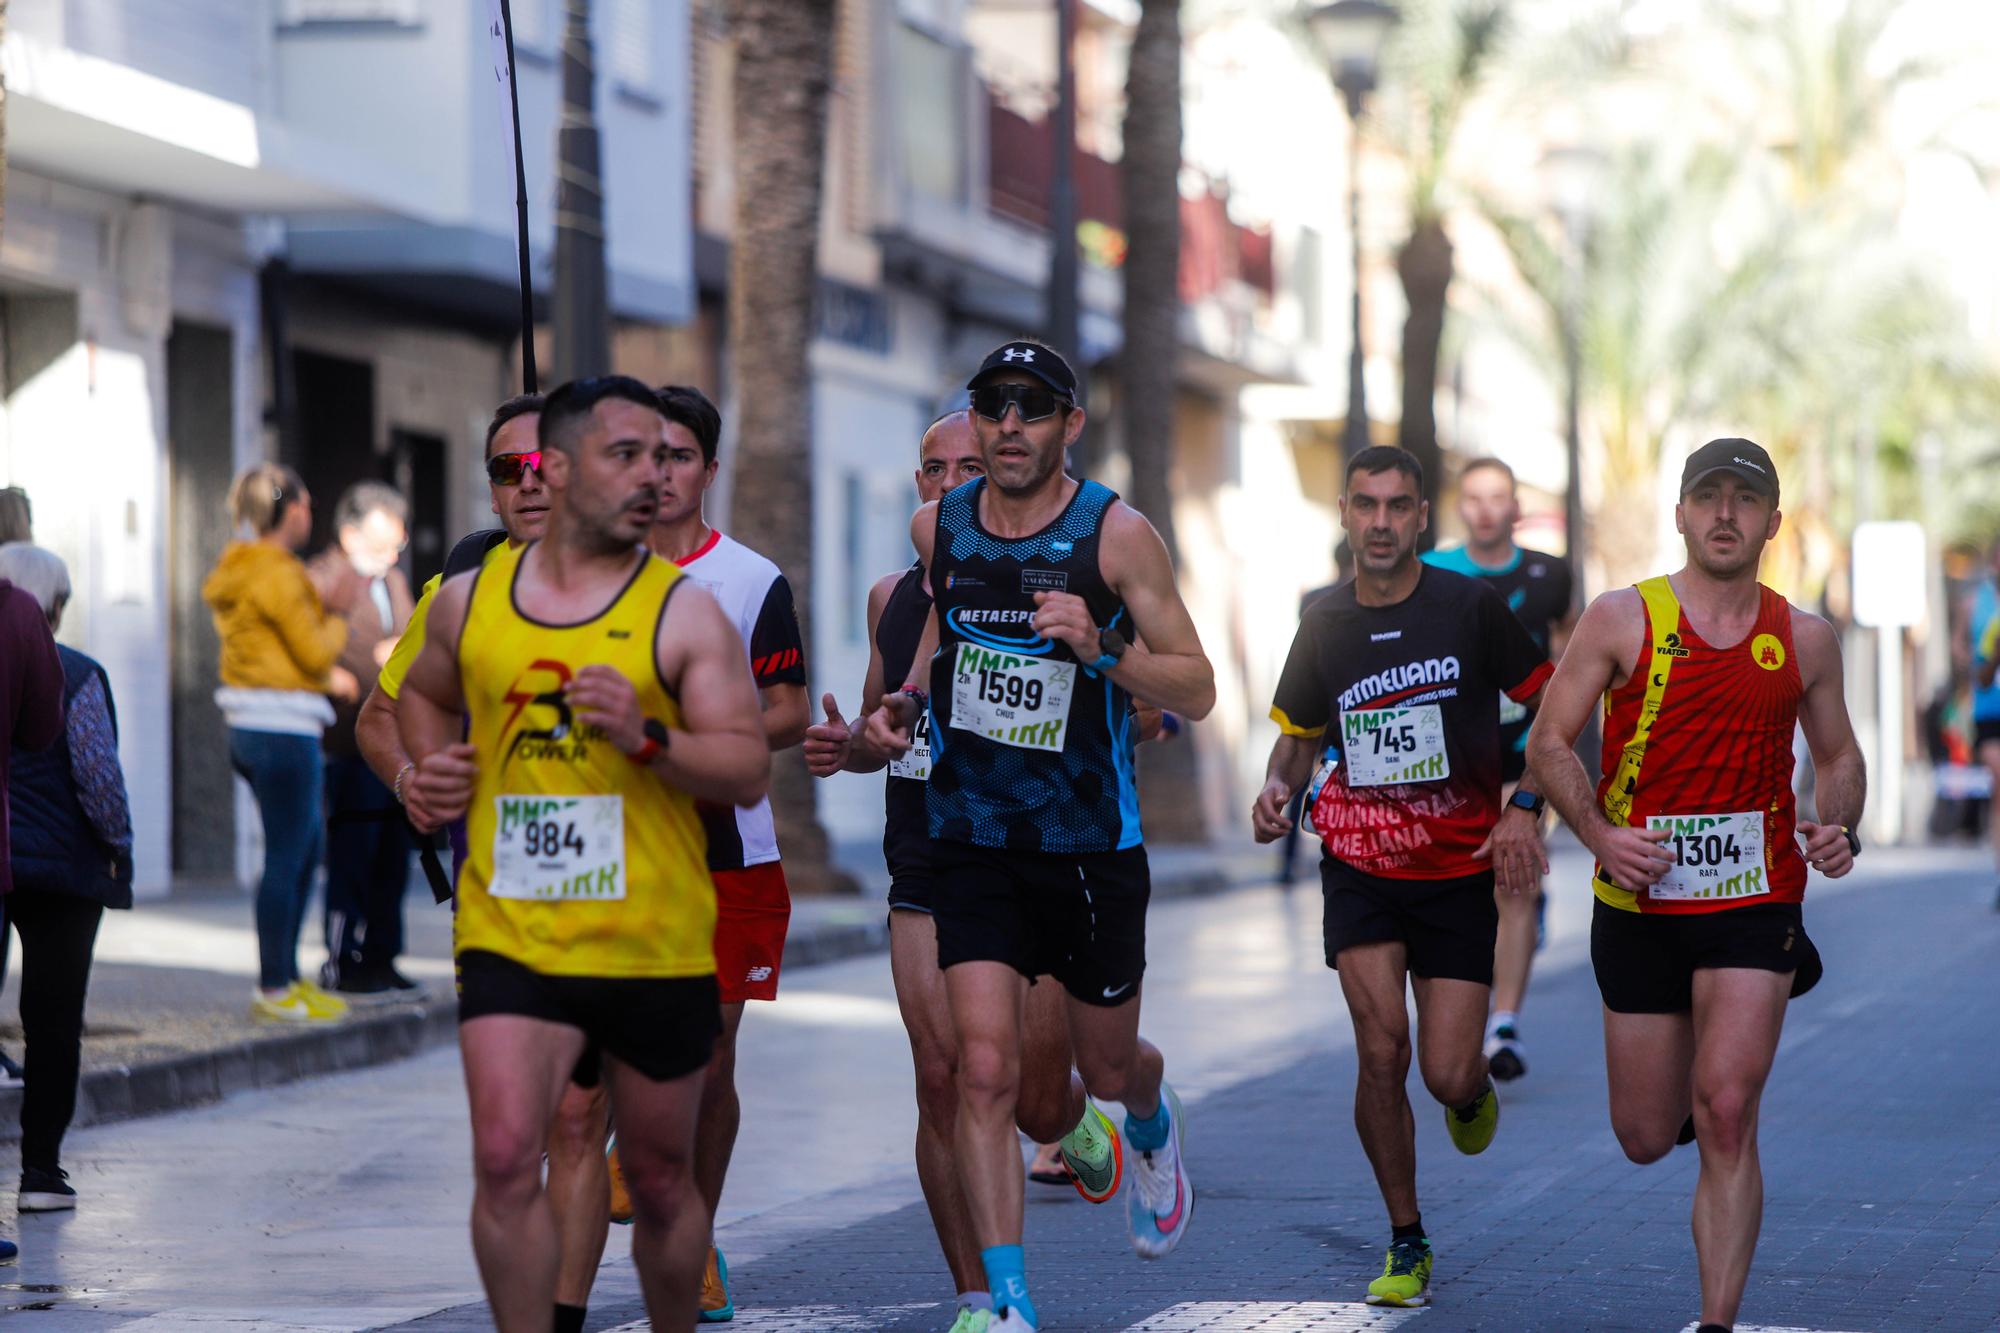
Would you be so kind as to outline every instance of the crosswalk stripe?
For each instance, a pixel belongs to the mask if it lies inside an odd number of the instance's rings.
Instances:
[[[1236,1333],[1240,1330],[1284,1329],[1286,1333],[1373,1333],[1391,1329],[1426,1312],[1422,1309],[1391,1309],[1350,1302],[1218,1301],[1180,1303],[1129,1326],[1121,1333]]]
[[[943,1317],[951,1316],[952,1310],[941,1302],[930,1301],[878,1307],[859,1312],[832,1305],[816,1304],[772,1309],[738,1310],[729,1328],[737,1333],[872,1333],[881,1328],[886,1320],[916,1311],[935,1310]],[[646,1333],[652,1326],[642,1319],[605,1331],[609,1333]]]
[[[224,1333],[234,1330],[253,1333],[358,1333],[420,1318],[437,1310],[435,1304],[416,1307],[390,1308],[305,1308],[275,1312],[268,1309],[188,1309],[160,1312],[117,1325],[121,1333]]]
[[[1734,1333],[1836,1333],[1836,1330],[1819,1330],[1800,1327],[1742,1325],[1735,1325]],[[1699,1333],[1699,1321],[1687,1324],[1679,1333]]]

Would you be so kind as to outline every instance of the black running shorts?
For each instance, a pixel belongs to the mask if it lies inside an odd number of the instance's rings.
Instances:
[[[494,952],[474,950],[459,954],[456,963],[460,1023],[492,1015],[523,1016],[576,1028],[585,1034],[589,1044],[571,1078],[584,1086],[594,1086],[597,1053],[607,1054],[655,1082],[677,1079],[705,1067],[722,1026],[718,990],[714,975],[679,978],[608,978],[553,976],[540,973]]]
[[[1406,947],[1407,969],[1413,976],[1464,980],[1491,986],[1498,917],[1492,871],[1450,879],[1392,879],[1366,874],[1332,857],[1321,856],[1324,943],[1327,965],[1337,969],[1339,953],[1354,946],[1401,941]]]
[[[1703,968],[1744,968],[1794,973],[1791,995],[1796,999],[1814,987],[1823,975],[1823,961],[1803,928],[1801,905],[1794,903],[1762,903],[1697,914],[1647,914],[1616,909],[1598,899],[1594,906],[1591,940],[1592,963],[1606,1008],[1619,1013],[1678,1013],[1691,1011],[1693,973]]]
[[[1089,854],[1014,851],[939,840],[932,843],[933,881],[938,887],[933,904],[941,969],[972,961],[1005,962],[1030,979],[1050,974],[1078,1001],[1112,1008],[1137,997],[1145,968],[1145,915],[1150,895],[1149,867],[1144,847]]]
[[[2000,742],[2000,719],[1977,719],[1975,723],[1975,751],[1989,743]]]

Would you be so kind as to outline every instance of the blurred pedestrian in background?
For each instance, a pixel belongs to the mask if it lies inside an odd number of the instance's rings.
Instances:
[[[0,544],[32,541],[32,513],[27,494],[21,487],[0,488]],[[21,1066],[0,1050],[0,1087],[20,1087],[23,1076]],[[0,898],[0,984],[4,984],[8,960],[8,938],[5,928],[4,898]]]
[[[13,751],[44,751],[63,734],[63,671],[47,621],[34,597],[0,577],[0,902],[12,888],[8,791]],[[0,1262],[12,1261],[18,1252],[14,1242],[0,1238]]]
[[[16,486],[0,488],[0,544],[32,541],[32,510],[26,490]]]
[[[22,941],[22,970],[19,1005],[26,1046],[26,1078],[21,1110],[20,1212],[73,1209],[77,1197],[60,1165],[61,1142],[75,1110],[87,988],[94,942],[104,910],[132,907],[132,830],[127,794],[117,748],[116,714],[108,677],[99,662],[70,647],[56,646],[63,679],[64,743],[16,758],[8,778],[12,890],[7,897],[7,919]],[[0,576],[36,599],[52,633],[58,629],[71,591],[69,572],[59,556],[28,543],[0,544]]]
[[[393,965],[403,949],[402,898],[408,875],[411,846],[395,795],[369,768],[354,737],[359,699],[340,699],[324,739],[328,814],[324,927],[329,958],[320,978],[323,987],[355,996],[416,989]],[[351,577],[364,589],[344,613],[349,632],[338,665],[358,680],[373,680],[409,623],[414,602],[408,580],[396,565],[407,543],[408,502],[393,487],[369,480],[348,488],[335,507],[336,542],[312,561],[308,570],[321,587]]]
[[[265,861],[255,904],[261,974],[250,1012],[257,1021],[309,1023],[338,1021],[346,1015],[347,1003],[298,975],[298,939],[324,837],[321,732],[335,718],[327,695],[347,700],[358,698],[358,682],[337,660],[349,634],[345,617],[367,594],[362,580],[349,569],[312,579],[296,554],[309,537],[312,521],[311,497],[295,472],[279,464],[260,464],[237,476],[228,499],[232,520],[252,537],[230,542],[202,587],[221,641],[219,705],[229,725],[232,763],[252,787],[263,826]]]
[[[2000,678],[2000,605],[2000,538],[1990,548],[1987,576],[1975,589],[1970,625],[1972,644],[1972,711],[1975,759],[1992,775],[1992,802],[1988,821],[1994,849],[1996,870],[2000,870]],[[1995,887],[1994,908],[2000,911],[2000,887]]]

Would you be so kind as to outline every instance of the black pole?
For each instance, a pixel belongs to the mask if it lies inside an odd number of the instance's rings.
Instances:
[[[1572,607],[1579,610],[1585,603],[1583,560],[1584,548],[1581,460],[1581,351],[1579,326],[1582,266],[1579,252],[1581,237],[1571,234],[1567,267],[1562,324],[1566,385],[1566,452],[1568,483],[1565,498],[1565,518],[1567,559],[1572,571]]]
[[[1364,96],[1371,81],[1345,69],[1338,80],[1350,119],[1349,176],[1349,203],[1352,268],[1351,335],[1348,406],[1343,433],[1343,454],[1350,459],[1371,445],[1366,405],[1365,364],[1362,324],[1362,255],[1360,233],[1359,159],[1361,147],[1360,118]]]
[[[1076,120],[1073,50],[1076,22],[1073,0],[1056,0],[1058,40],[1058,88],[1052,128],[1054,152],[1049,232],[1052,245],[1047,302],[1047,340],[1064,356],[1080,364],[1078,291],[1079,265],[1076,242],[1077,206],[1074,179]]]
[[[520,118],[510,0],[499,0],[506,48],[516,181],[516,217],[523,351],[523,392],[537,392],[538,382],[535,349],[535,330],[529,237],[528,197],[525,185],[525,171],[521,140]]]
[[[555,289],[552,295],[553,375],[561,381],[607,373],[612,366],[599,131],[594,118],[595,67],[590,35],[590,0],[568,0],[562,51],[562,91],[557,143],[556,252]]]

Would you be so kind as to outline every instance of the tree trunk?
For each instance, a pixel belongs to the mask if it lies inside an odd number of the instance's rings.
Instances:
[[[738,537],[775,560],[791,583],[806,644],[811,645],[813,519],[810,344],[813,338],[823,165],[835,31],[835,0],[728,0],[729,29],[736,49],[733,95],[735,195],[728,310],[730,355],[738,411],[737,478],[731,514]],[[773,756],[771,795],[789,881],[798,893],[854,889],[853,881],[831,867],[828,839],[816,815],[814,786],[797,748]]]
[[[1437,437],[1434,397],[1438,376],[1449,286],[1454,273],[1453,246],[1440,218],[1422,217],[1397,255],[1397,271],[1406,295],[1408,310],[1402,332],[1402,400],[1398,444],[1417,458],[1425,473],[1425,497],[1433,506],[1432,528],[1421,541],[1426,548],[1434,543],[1437,526],[1437,504],[1442,482],[1442,453]]]
[[[1180,0],[1144,0],[1130,52],[1120,180],[1128,247],[1123,276],[1123,344],[1119,359],[1119,413],[1122,439],[1131,467],[1130,503],[1153,522],[1177,560],[1170,482],[1173,467],[1179,319],[1180,201],[1178,185],[1182,145]]]
[[[1143,0],[1130,52],[1120,176],[1128,249],[1124,270],[1118,409],[1122,440],[1130,465],[1129,503],[1153,522],[1177,564],[1178,552],[1173,513],[1181,250],[1179,176],[1182,160],[1182,125],[1180,0]],[[1201,842],[1208,834],[1193,736],[1170,743],[1146,745],[1141,766],[1144,820],[1150,842]]]

